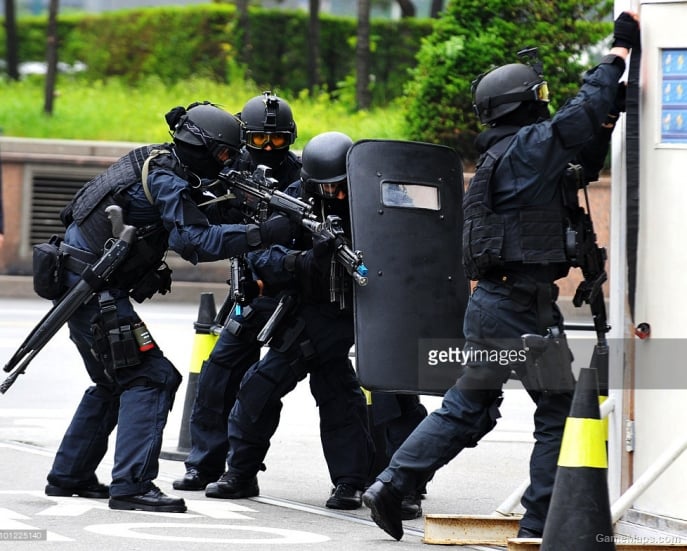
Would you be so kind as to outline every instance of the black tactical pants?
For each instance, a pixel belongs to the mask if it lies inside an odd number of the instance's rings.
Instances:
[[[186,469],[195,468],[206,478],[217,479],[224,472],[229,448],[227,433],[228,416],[235,402],[241,381],[250,366],[259,360],[262,344],[255,338],[274,310],[278,301],[270,297],[259,297],[251,302],[251,313],[245,317],[232,314],[232,318],[241,325],[237,332],[233,332],[226,328],[221,332],[209,358],[203,365],[199,376],[196,395],[190,419],[191,450],[185,461]]]
[[[367,428],[366,404],[348,355],[353,342],[353,324],[350,314],[339,312],[336,305],[305,305],[300,307],[295,314],[304,321],[304,328],[288,349],[282,353],[270,348],[264,358],[250,368],[244,378],[235,404],[230,414],[228,432],[230,445],[228,471],[243,478],[250,478],[262,469],[272,436],[278,426],[283,397],[309,374],[310,388],[319,409],[321,441],[332,484],[348,483],[362,490],[368,479],[374,452],[374,447]]]
[[[535,532],[542,532],[552,493],[563,430],[572,400],[572,392],[560,393],[543,392],[529,388],[523,364],[502,365],[497,362],[476,362],[467,366],[455,385],[446,392],[441,407],[429,415],[409,437],[393,456],[387,469],[378,476],[378,480],[391,483],[400,495],[407,495],[421,487],[432,473],[452,459],[464,448],[476,446],[480,439],[496,426],[502,395],[501,389],[513,370],[517,371],[534,404],[535,443],[530,459],[530,484],[521,501],[526,510],[520,526]],[[490,282],[480,282],[469,301],[464,324],[466,347],[473,346],[478,349],[504,349],[519,341],[522,334],[538,332],[538,321],[548,314],[562,327],[560,312],[554,303],[549,303],[550,312],[540,312],[542,306],[535,295],[529,296],[519,292],[515,297],[509,288]]]

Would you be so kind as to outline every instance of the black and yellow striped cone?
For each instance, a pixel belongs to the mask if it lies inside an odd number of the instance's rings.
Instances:
[[[216,312],[214,297],[212,292],[201,293],[197,320],[194,323],[195,334],[192,352],[179,437],[176,451],[162,451],[159,456],[164,459],[184,461],[191,449],[190,419],[197,391],[198,379],[203,363],[209,356],[218,338],[212,331]]]
[[[600,417],[597,372],[591,368],[582,368],[577,382],[570,413],[565,425],[552,497],[544,530],[540,551],[598,551],[615,550],[613,528],[607,482],[607,457],[604,425]]]

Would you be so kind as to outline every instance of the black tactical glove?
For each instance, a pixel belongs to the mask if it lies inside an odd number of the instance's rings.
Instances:
[[[252,302],[256,298],[261,295],[263,290],[258,282],[252,279],[248,279],[243,281],[239,282],[239,290],[242,296],[243,296],[242,305],[248,304]]]
[[[286,217],[281,215],[277,215],[270,218],[266,221],[260,224],[260,234],[263,247],[272,244],[289,245],[292,243],[295,233],[295,229],[293,223]]]
[[[317,233],[313,233],[312,238],[313,245],[312,249],[315,256],[317,258],[331,254],[335,248],[336,236],[332,235],[327,232],[321,232]]]
[[[614,28],[614,34],[612,46],[615,47],[617,46],[629,49],[640,45],[640,35],[639,24],[631,15],[626,12],[622,12],[615,21]]]

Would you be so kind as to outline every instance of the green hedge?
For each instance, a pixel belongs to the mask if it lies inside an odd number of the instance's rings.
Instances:
[[[297,94],[308,87],[307,68],[307,41],[308,13],[301,11],[250,8],[248,45],[243,45],[244,30],[237,28],[238,15],[233,5],[210,4],[199,6],[186,6],[123,10],[95,15],[67,14],[58,16],[59,60],[71,64],[80,61],[87,65],[86,78],[96,80],[118,75],[133,84],[153,74],[168,83],[194,75],[209,77],[226,83],[236,75],[248,77],[265,89],[270,88],[282,94]],[[383,105],[401,94],[422,39],[432,31],[432,19],[407,19],[402,21],[372,20],[372,44],[373,102]],[[322,14],[321,18],[320,65],[324,88],[332,92],[349,81],[354,73],[356,20],[350,17],[337,17]],[[18,20],[19,50],[20,61],[35,61],[45,59],[45,17],[25,17]],[[0,32],[0,55],[5,56],[4,25]],[[247,59],[247,65],[239,66],[238,59]]]

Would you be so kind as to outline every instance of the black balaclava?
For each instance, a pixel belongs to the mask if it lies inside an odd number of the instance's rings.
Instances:
[[[178,140],[175,144],[177,153],[182,163],[191,171],[202,179],[213,179],[217,177],[223,166],[220,162],[215,159],[207,148],[203,146],[194,146]]]
[[[273,149],[269,151],[262,149],[247,147],[252,160],[257,165],[267,165],[275,171],[280,167],[285,160],[288,154],[289,148],[287,147],[280,149]]]

